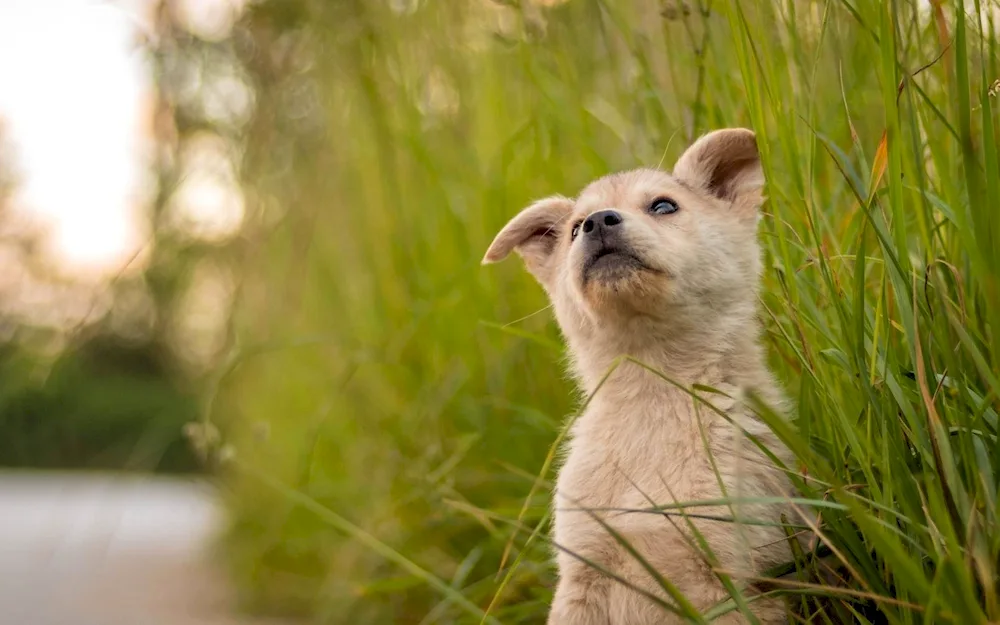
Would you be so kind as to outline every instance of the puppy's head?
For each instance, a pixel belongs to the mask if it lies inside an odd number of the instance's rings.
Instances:
[[[764,180],[753,131],[742,129],[724,129],[702,136],[678,160],[672,174],[648,168],[609,175],[586,186],[576,199],[555,196],[539,200],[518,214],[498,233],[482,262],[497,262],[515,250],[550,296],[562,326],[640,316],[669,319],[684,315],[706,324],[715,310],[754,300],[760,261],[756,230]]]

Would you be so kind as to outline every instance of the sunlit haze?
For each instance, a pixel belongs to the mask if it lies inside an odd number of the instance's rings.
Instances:
[[[141,48],[136,45],[137,34],[147,26],[150,0],[1,0],[0,5],[0,123],[6,139],[11,142],[20,182],[12,204],[47,230],[46,250],[63,271],[90,276],[117,271],[144,245],[146,227],[139,211],[153,189],[147,162],[152,146],[149,134],[152,96],[149,69]],[[228,0],[195,1],[177,2],[177,9],[198,34],[210,39],[225,35],[243,2]],[[203,201],[198,210],[212,210]]]
[[[103,270],[122,262],[142,244],[135,209],[143,190],[144,103],[149,83],[140,50],[134,48],[135,15],[112,3],[83,0],[6,0],[0,4],[0,117],[13,147],[21,178],[15,206],[38,217],[50,231],[49,244],[57,260],[66,267],[86,271]]]

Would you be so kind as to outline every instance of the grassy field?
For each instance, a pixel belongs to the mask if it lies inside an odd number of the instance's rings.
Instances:
[[[1000,173],[997,156],[998,64],[996,3],[748,0],[507,2],[392,2],[284,0],[252,5],[232,41],[257,92],[242,164],[250,214],[242,253],[236,348],[209,401],[210,418],[227,423],[235,457],[225,474],[234,522],[223,547],[250,609],[308,614],[322,624],[542,623],[554,580],[546,538],[551,449],[564,419],[579,401],[564,374],[562,347],[543,294],[517,261],[483,269],[479,261],[494,233],[522,206],[544,193],[574,194],[590,179],[616,169],[661,163],[668,168],[693,137],[715,127],[744,125],[757,131],[769,186],[761,234],[767,261],[760,312],[773,365],[797,404],[796,429],[781,432],[814,482],[801,494],[817,505],[839,587],[778,586],[817,622],[982,623],[1000,620],[997,411],[1000,406]],[[821,567],[805,555],[800,568]]]

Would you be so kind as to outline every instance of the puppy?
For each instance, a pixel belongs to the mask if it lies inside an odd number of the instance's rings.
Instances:
[[[775,409],[784,410],[784,397],[767,369],[756,316],[761,254],[756,235],[764,179],[754,133],[746,129],[722,129],[703,136],[685,151],[671,173],[648,168],[612,174],[589,184],[575,200],[556,195],[536,202],[517,215],[497,235],[482,262],[497,262],[515,251],[548,294],[571,353],[572,369],[583,393],[593,398],[571,427],[567,453],[556,483],[554,529],[559,579],[548,621],[550,625],[645,625],[683,622],[651,597],[678,604],[648,570],[651,566],[696,609],[703,611],[730,596],[717,574],[722,570],[741,588],[740,579],[792,559],[780,515],[797,516],[782,503],[718,503],[718,499],[781,498],[791,493],[785,476],[747,435],[751,434],[788,467],[793,467],[789,452],[763,422],[740,403],[741,394],[750,388]],[[784,603],[774,598],[748,602],[761,624],[786,623]],[[651,506],[716,499],[714,506],[684,506],[684,515],[649,513]],[[698,383],[725,394],[699,393],[705,401],[694,400],[689,389]],[[718,623],[745,623],[747,618],[734,611],[719,619]],[[621,544],[609,529],[630,544],[645,564]],[[649,367],[628,360],[607,374],[623,354]],[[698,546],[705,539],[711,558]]]

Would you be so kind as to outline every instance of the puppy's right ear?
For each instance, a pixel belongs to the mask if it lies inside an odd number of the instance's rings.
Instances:
[[[523,259],[528,270],[544,284],[548,280],[551,269],[549,262],[556,247],[560,233],[560,226],[572,211],[574,203],[571,199],[560,196],[553,196],[536,201],[526,208],[511,220],[497,235],[484,256],[482,263],[487,264],[497,262],[507,257],[511,251],[516,251]]]

